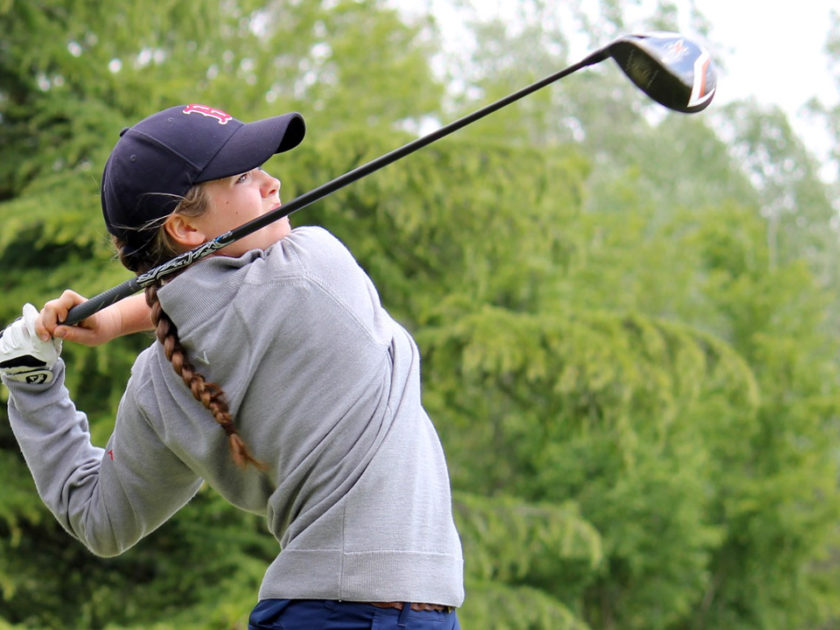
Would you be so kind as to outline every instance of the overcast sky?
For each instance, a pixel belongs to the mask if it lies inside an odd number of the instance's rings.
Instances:
[[[716,97],[722,101],[753,96],[763,103],[775,103],[782,107],[803,136],[808,135],[809,144],[825,146],[825,136],[808,127],[799,110],[814,95],[830,106],[839,102],[838,89],[829,71],[828,58],[824,51],[830,20],[830,10],[840,11],[840,3],[836,0],[807,0],[772,2],[725,0],[697,0],[698,9],[708,18],[712,26],[712,37],[725,47],[717,53],[725,66]]]
[[[840,13],[840,0],[784,0],[777,2],[762,0],[695,0],[695,5],[711,24],[710,42],[719,46],[710,51],[722,67],[719,73],[716,104],[753,96],[762,104],[777,104],[785,110],[798,133],[818,156],[824,155],[828,147],[825,133],[809,124],[800,108],[815,95],[828,105],[838,104],[840,93],[829,72],[827,56],[824,52],[832,8]],[[455,0],[393,0],[394,5],[424,10],[431,8],[438,16],[447,47],[456,47],[465,40],[458,24],[458,14],[450,9]],[[516,17],[517,0],[456,0],[471,5],[483,16],[501,16],[509,22]],[[630,31],[646,28],[644,24],[630,24]],[[678,5],[688,6],[688,0],[677,0]],[[558,11],[563,11],[563,2],[558,2]]]
[[[792,113],[812,96],[819,96],[828,101],[837,102],[837,89],[829,74],[827,57],[824,52],[831,10],[840,11],[840,3],[835,0],[802,0],[791,2],[762,2],[723,0],[697,0],[698,9],[708,17],[712,25],[712,37],[733,49],[720,51],[727,68],[725,91],[738,98],[751,93],[763,101],[777,103]]]

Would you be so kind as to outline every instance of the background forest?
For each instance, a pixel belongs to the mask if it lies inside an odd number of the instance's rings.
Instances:
[[[321,223],[344,240],[376,282],[386,307],[415,334],[423,354],[425,402],[447,449],[466,561],[467,601],[459,614],[464,630],[828,630],[840,628],[840,335],[840,258],[835,185],[819,179],[817,165],[780,110],[740,101],[690,117],[661,111],[608,63],[543,90],[295,215],[294,224]],[[625,31],[620,3],[603,0],[563,28],[540,17],[547,7],[532,0],[534,20],[515,33],[500,21],[471,24],[479,44],[470,58],[439,60],[439,26],[431,16],[406,17],[382,1],[124,0],[116,12],[90,0],[0,0],[0,322],[12,321],[27,300],[39,306],[66,287],[94,296],[128,277],[111,250],[99,215],[98,176],[120,129],[165,106],[192,101],[216,105],[247,121],[294,109],[306,115],[309,131],[302,146],[268,164],[289,199],[405,142],[431,122],[444,123],[570,63],[568,37],[585,33],[596,46]],[[263,571],[278,549],[260,519],[239,513],[207,489],[165,526],[120,558],[99,560],[69,538],[42,506],[7,423],[3,404],[0,417],[0,629],[245,629]],[[95,441],[104,445],[134,356],[151,338],[140,334],[95,349],[67,346],[68,387],[90,419]],[[674,30],[682,9],[662,0],[652,10],[648,26]],[[840,63],[840,24],[834,21],[827,47]],[[822,109],[828,128],[840,134],[840,111]],[[701,14],[689,16],[696,33],[708,32]]]

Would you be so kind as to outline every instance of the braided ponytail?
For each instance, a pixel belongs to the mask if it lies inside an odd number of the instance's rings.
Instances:
[[[151,316],[157,338],[163,347],[166,358],[170,361],[175,371],[182,379],[197,400],[212,413],[214,418],[228,436],[231,454],[235,463],[242,468],[250,464],[261,470],[266,470],[268,466],[254,458],[238,433],[232,419],[224,392],[218,384],[206,381],[204,376],[196,371],[180,341],[175,325],[161,307],[157,294],[159,285],[155,284],[145,288],[146,301],[151,309]]]
[[[228,437],[231,455],[237,466],[244,468],[250,464],[261,470],[267,470],[267,465],[254,457],[237,431],[223,390],[218,384],[206,381],[205,377],[195,370],[180,340],[176,326],[162,308],[157,293],[162,283],[159,279],[155,284],[148,286],[145,290],[146,301],[151,310],[151,318],[155,328],[156,337],[163,347],[166,357],[196,399],[209,410]],[[161,224],[152,226],[143,226],[144,230],[157,228],[156,234],[148,246],[139,251],[127,253],[123,243],[115,238],[114,243],[119,253],[122,265],[139,274],[165,262],[181,252]],[[190,216],[198,216],[206,210],[207,199],[202,186],[198,185],[192,188],[180,202],[174,211]]]

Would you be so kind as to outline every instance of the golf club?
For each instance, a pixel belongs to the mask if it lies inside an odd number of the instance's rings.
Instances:
[[[660,104],[677,112],[692,113],[701,111],[712,101],[716,88],[716,72],[708,52],[701,46],[677,33],[655,32],[623,36],[576,63],[384,155],[358,167],[254,219],[119,285],[112,288],[71,309],[64,323],[75,324],[116,302],[276,221],[301,209],[347,185],[452,133],[580,69],[612,58],[635,85]]]

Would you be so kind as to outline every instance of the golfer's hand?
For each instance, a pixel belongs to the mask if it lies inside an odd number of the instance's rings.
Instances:
[[[120,313],[115,309],[105,309],[94,314],[73,326],[61,325],[71,308],[87,301],[84,297],[70,290],[65,290],[59,298],[47,302],[35,321],[35,332],[41,340],[45,341],[52,337],[89,346],[96,346],[107,342],[121,334],[121,320]]]
[[[41,339],[53,337],[89,346],[101,345],[117,337],[137,332],[150,331],[154,329],[151,319],[151,312],[142,293],[128,297],[97,312],[73,326],[60,324],[67,318],[70,309],[87,301],[84,297],[67,289],[58,299],[49,301],[41,312],[36,323],[35,331]]]

